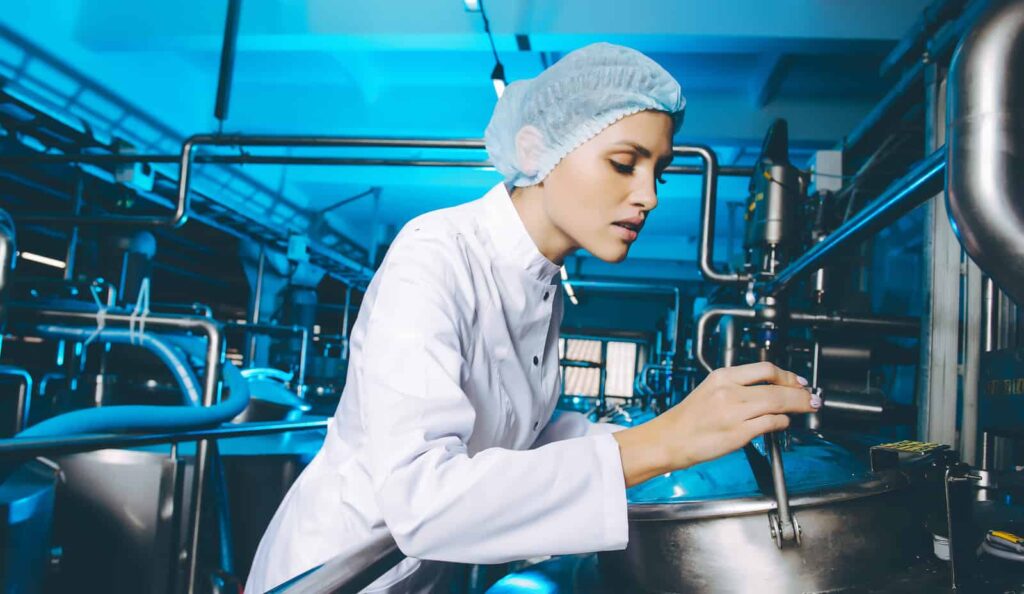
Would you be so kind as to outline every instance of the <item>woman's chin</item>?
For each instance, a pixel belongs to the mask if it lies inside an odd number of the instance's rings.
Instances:
[[[621,244],[617,246],[611,245],[595,246],[595,249],[586,249],[592,255],[605,262],[615,264],[620,263],[625,260],[628,255],[630,246]]]

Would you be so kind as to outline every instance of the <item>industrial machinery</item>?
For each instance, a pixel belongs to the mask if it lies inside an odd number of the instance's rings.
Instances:
[[[699,264],[706,280],[725,286],[696,320],[695,356],[704,369],[766,359],[807,375],[824,400],[823,412],[794,420],[794,428],[720,459],[654,479],[629,491],[630,541],[625,551],[558,559],[524,568],[490,588],[492,594],[534,591],[561,592],[805,592],[1008,591],[1024,585],[1024,568],[1015,555],[1021,521],[1018,451],[998,445],[1001,439],[1020,440],[1021,407],[1016,401],[1024,359],[1018,349],[999,349],[999,344],[1015,343],[1018,320],[1008,299],[1021,300],[1021,170],[1021,86],[1020,73],[1024,24],[1024,3],[1004,1],[980,14],[968,10],[957,24],[969,29],[951,62],[946,113],[935,117],[949,122],[947,145],[912,165],[874,200],[856,211],[845,189],[807,192],[818,171],[803,172],[788,161],[786,121],[778,120],[767,133],[750,186],[745,218],[744,261],[737,271],[720,271],[713,262],[715,202],[704,197]],[[880,364],[914,366],[919,358],[906,342],[925,332],[920,350],[928,356],[935,327],[912,317],[881,316],[867,309],[857,290],[866,253],[853,244],[890,224],[924,200],[942,192],[944,170],[951,225],[972,259],[990,275],[980,319],[967,319],[963,337],[977,331],[983,322],[987,352],[982,356],[977,435],[965,416],[961,442],[970,452],[980,436],[980,467],[965,464],[950,446],[909,440],[920,417],[928,430],[936,403],[927,391],[914,397],[887,392],[877,380]],[[934,58],[941,53],[936,37],[926,42]],[[839,170],[829,172],[838,179],[858,179]],[[992,281],[1007,293],[998,300]]]

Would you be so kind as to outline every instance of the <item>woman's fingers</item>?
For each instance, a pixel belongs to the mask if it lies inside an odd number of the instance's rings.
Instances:
[[[812,406],[812,396],[807,389],[796,387],[765,385],[747,387],[743,389],[742,398],[742,414],[744,420],[750,419],[769,414],[796,413],[807,413],[814,412],[819,409]]]
[[[774,431],[780,431],[785,429],[789,426],[790,420],[788,416],[784,414],[771,414],[761,416],[745,421],[742,425],[742,429],[745,433],[744,438],[744,442],[749,441],[758,436]]]
[[[766,362],[761,362],[721,369],[714,371],[722,378],[736,384],[747,386],[766,383],[782,386],[803,387],[807,385],[806,380],[791,372],[782,369],[773,364]]]

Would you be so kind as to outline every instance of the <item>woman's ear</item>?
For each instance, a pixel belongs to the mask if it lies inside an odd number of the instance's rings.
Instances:
[[[539,166],[539,159],[545,147],[543,134],[539,129],[531,125],[526,125],[521,128],[516,135],[515,142],[517,161],[521,172],[528,176],[533,176],[537,174]]]

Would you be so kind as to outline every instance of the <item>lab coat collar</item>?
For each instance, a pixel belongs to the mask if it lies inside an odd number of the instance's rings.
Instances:
[[[540,253],[513,204],[509,192],[503,183],[498,183],[482,198],[486,209],[485,224],[493,239],[500,254],[521,266],[530,277],[540,282],[553,284],[554,276],[559,273],[560,267],[549,260]]]

